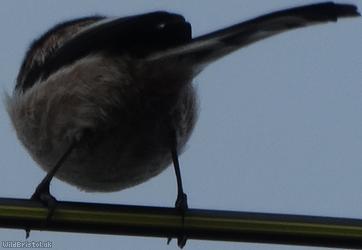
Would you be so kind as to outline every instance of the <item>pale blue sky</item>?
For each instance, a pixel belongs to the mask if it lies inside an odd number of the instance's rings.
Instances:
[[[185,189],[188,195],[190,207],[196,208],[351,217],[362,219],[362,32],[362,18],[343,20],[338,23],[333,23],[290,32],[260,42],[237,52],[208,67],[195,81],[199,91],[201,108],[199,121],[185,153],[180,158]],[[0,83],[2,90],[11,91],[24,54],[30,42],[57,22],[73,18],[97,13],[112,16],[122,16],[156,10],[166,10],[182,14],[192,23],[195,36],[268,12],[302,4],[315,3],[320,1],[282,0],[174,1],[125,0],[121,1],[99,0],[26,1],[14,0],[0,0],[0,30],[2,34],[0,42]],[[2,105],[0,111],[0,197],[27,198],[44,175],[17,140]],[[60,200],[144,205],[173,206],[176,195],[176,187],[173,169],[169,168],[159,176],[146,183],[125,191],[105,194],[95,193],[84,193],[57,180],[52,183],[52,192]],[[176,249],[176,241],[166,246],[166,239],[32,231],[30,240],[52,241],[55,249],[120,249],[124,250],[143,249]],[[308,249],[303,247],[240,243],[211,242],[189,240],[185,249]],[[0,229],[0,240],[24,240],[24,231]],[[362,2],[358,0],[340,1],[346,3],[356,3],[362,11]]]

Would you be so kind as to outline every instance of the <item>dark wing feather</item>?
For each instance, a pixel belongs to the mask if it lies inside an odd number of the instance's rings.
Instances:
[[[100,20],[104,18],[100,16],[91,16],[68,21],[59,24],[50,29],[39,38],[34,41],[31,45],[26,54],[17,78],[17,82],[15,90],[21,89],[25,90],[27,88],[32,86],[40,76],[40,73],[44,65],[48,60],[61,46],[77,34],[81,30],[85,27]]]
[[[127,53],[135,57],[144,57],[156,51],[160,51],[187,43],[191,40],[191,26],[182,16],[175,14],[164,12],[155,12],[147,14],[114,19],[104,19],[92,24],[88,27],[84,28],[81,32],[70,39],[63,44],[53,52],[49,54],[42,63],[42,67],[26,73],[27,77],[21,77],[22,81],[18,81],[16,88],[21,88],[23,91],[30,87],[38,80],[46,79],[49,75],[65,65],[68,65],[81,58],[90,54],[99,52],[100,51],[113,54],[120,54]]]

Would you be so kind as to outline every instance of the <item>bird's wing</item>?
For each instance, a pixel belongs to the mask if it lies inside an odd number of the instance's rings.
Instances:
[[[23,90],[32,86],[36,81],[45,79],[53,72],[85,56],[99,52],[104,52],[112,55],[126,53],[131,54],[132,56],[144,58],[155,51],[160,51],[175,47],[187,43],[191,41],[191,26],[181,15],[165,12],[154,12],[146,14],[120,18],[101,18],[80,30],[76,35],[65,41],[57,48],[53,52],[50,48],[44,57],[37,61],[35,67],[33,58],[36,53],[32,53],[33,50],[40,51],[46,39],[50,40],[53,34],[64,28],[68,25],[77,25],[77,20],[68,22],[57,26],[49,31],[40,39],[42,42],[35,41],[27,54],[20,72],[16,88],[20,88]],[[78,20],[86,20],[83,18]],[[33,63],[25,63],[28,61]]]
[[[215,32],[198,37],[186,44],[162,51],[156,52],[148,57],[148,61],[154,61],[172,59],[176,59],[180,61],[184,60],[190,63],[197,73],[201,71],[205,66],[211,62],[240,48],[255,42],[283,32],[302,27],[333,21],[337,21],[338,18],[360,16],[355,6],[347,4],[337,4],[330,2],[322,3],[293,8],[275,12],[252,19]]]
[[[73,54],[73,57],[94,52],[98,50],[106,50],[110,52],[118,53],[127,52],[133,55],[143,56],[155,50],[162,50],[183,44],[187,42],[191,41],[191,26],[181,15],[165,12],[155,12],[146,14],[121,18],[106,19],[93,24],[85,29],[72,39],[62,46],[54,57],[60,61],[67,59],[68,61],[69,54]]]

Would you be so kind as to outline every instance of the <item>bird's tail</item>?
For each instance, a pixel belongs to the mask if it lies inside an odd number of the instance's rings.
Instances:
[[[236,50],[258,41],[283,32],[312,25],[335,21],[340,18],[360,16],[356,6],[348,4],[336,4],[332,2],[327,2],[288,9],[271,13],[204,35],[193,39],[187,43],[164,51],[158,52],[149,56],[147,60],[154,61],[172,59],[191,63],[197,74],[208,64]]]

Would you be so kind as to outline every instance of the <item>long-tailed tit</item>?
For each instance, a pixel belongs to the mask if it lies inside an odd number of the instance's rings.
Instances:
[[[181,15],[165,12],[157,12],[121,18],[108,18],[101,16],[92,16],[73,20],[57,25],[33,42],[24,59],[13,94],[7,101],[8,112],[19,139],[33,158],[48,174],[37,188],[32,198],[40,200],[50,208],[49,219],[54,208],[56,200],[49,192],[49,185],[53,176],[83,190],[105,192],[117,191],[142,183],[159,174],[173,161],[176,171],[178,190],[176,205],[182,215],[187,209],[187,199],[182,187],[178,158],[191,134],[197,118],[197,100],[192,81],[208,64],[236,50],[263,39],[293,29],[333,21],[341,17],[351,17],[359,15],[354,5],[327,2],[278,11],[195,38],[191,37],[191,25]],[[186,237],[180,234],[179,243],[181,247],[186,243]]]

